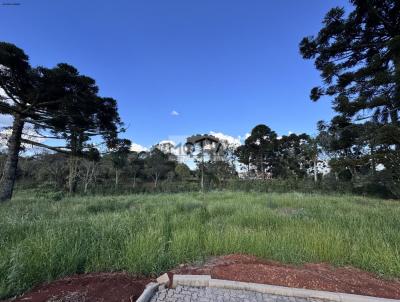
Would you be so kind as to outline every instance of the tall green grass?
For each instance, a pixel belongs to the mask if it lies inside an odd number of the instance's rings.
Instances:
[[[282,194],[272,193],[215,192],[206,194],[194,193],[62,198],[36,197],[28,192],[20,193],[10,202],[0,206],[0,298],[16,295],[39,283],[53,280],[69,274],[98,271],[115,271],[123,270],[140,275],[157,274],[184,262],[201,261],[207,256],[234,253],[246,253],[269,259],[298,264],[306,262],[328,262],[335,265],[350,265],[380,274],[384,277],[400,277],[400,202],[344,195],[339,196],[293,193]]]

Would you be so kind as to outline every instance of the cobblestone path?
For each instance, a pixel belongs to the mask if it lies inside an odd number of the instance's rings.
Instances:
[[[151,302],[204,302],[237,302],[241,301],[246,302],[329,302],[325,300],[311,298],[300,298],[280,296],[268,294],[264,294],[250,291],[238,290],[232,290],[216,288],[207,288],[185,287],[179,286],[175,289],[162,289],[156,293],[151,300]]]

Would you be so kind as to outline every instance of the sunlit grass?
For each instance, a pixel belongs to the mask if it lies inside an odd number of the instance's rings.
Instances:
[[[20,293],[39,283],[49,281],[73,273],[123,270],[136,274],[157,274],[181,263],[201,260],[208,256],[235,253],[246,253],[261,257],[290,263],[319,262],[328,262],[335,265],[350,265],[380,274],[384,277],[400,277],[400,205],[398,201],[349,196],[310,195],[297,193],[275,194],[228,192],[168,194],[65,198],[58,201],[44,198],[38,199],[29,192],[20,193],[10,202],[0,206],[0,298]]]

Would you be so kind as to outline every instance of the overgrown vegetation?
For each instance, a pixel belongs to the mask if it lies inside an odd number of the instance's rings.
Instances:
[[[346,13],[343,8],[333,8],[326,14],[320,31],[314,36],[304,38],[300,43],[300,52],[304,59],[313,60],[317,70],[321,72],[322,85],[311,90],[311,100],[316,101],[322,97],[331,97],[335,115],[331,121],[318,123],[318,133],[314,138],[305,133],[281,136],[265,124],[256,125],[242,144],[232,145],[209,134],[195,134],[185,140],[191,147],[178,156],[189,155],[193,170],[179,160],[170,142],[157,144],[145,152],[133,152],[131,140],[119,136],[125,131],[117,109],[117,100],[100,95],[95,80],[82,74],[73,66],[63,63],[52,68],[31,66],[29,59],[23,50],[8,42],[0,42],[0,114],[12,117],[12,126],[0,130],[0,298],[18,294],[41,282],[49,281],[73,273],[122,270],[141,275],[157,274],[184,262],[203,260],[206,256],[233,253],[246,253],[290,263],[326,261],[335,265],[351,265],[388,277],[400,277],[400,202],[391,198],[400,199],[400,6],[397,0],[351,0],[353,11]],[[59,141],[60,145],[48,144],[48,139]],[[17,196],[10,202],[17,182]],[[326,192],[344,195],[318,195]],[[37,153],[28,147],[40,147]],[[384,197],[388,199],[375,199],[370,196]]]
[[[245,253],[289,263],[319,262],[323,261],[338,265],[350,265],[389,277],[400,277],[400,202],[392,200],[384,200],[345,195],[332,196],[300,193],[268,194],[236,192],[226,192],[135,195],[94,197],[66,197],[41,195],[39,199],[36,192],[19,192],[12,202],[0,205],[0,297],[6,297],[20,293],[39,283],[49,281],[70,274],[97,271],[109,271],[124,270],[135,274],[146,275],[157,274],[181,263],[202,260],[205,256],[235,253]]]

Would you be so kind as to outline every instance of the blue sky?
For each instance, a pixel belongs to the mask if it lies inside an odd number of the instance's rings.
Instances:
[[[95,78],[100,88],[101,95],[114,97],[118,100],[121,116],[129,128],[125,136],[142,145],[148,146],[172,136],[187,135],[212,131],[221,132],[235,137],[246,135],[256,124],[265,123],[280,134],[286,134],[290,131],[316,133],[316,121],[330,118],[333,114],[329,100],[312,103],[309,98],[309,90],[321,81],[311,61],[304,61],[299,54],[298,45],[302,37],[317,33],[324,15],[333,6],[349,6],[345,0],[279,0],[159,0],[127,1],[15,0],[22,4],[18,6],[4,6],[0,0],[0,40],[14,43],[25,50],[30,57],[32,65],[53,66],[59,62],[67,62],[77,67],[82,73]],[[180,114],[172,115],[173,110]]]

